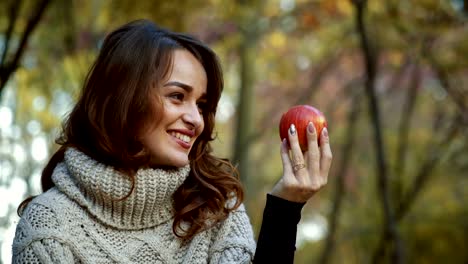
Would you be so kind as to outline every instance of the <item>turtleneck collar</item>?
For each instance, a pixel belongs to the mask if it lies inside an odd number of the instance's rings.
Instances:
[[[69,148],[65,153],[64,162],[58,164],[53,173],[52,179],[58,189],[86,209],[99,220],[111,226],[122,229],[136,230],[156,226],[171,219],[173,215],[173,202],[172,195],[182,184],[189,174],[190,170],[190,165],[171,170],[157,169],[141,169],[137,171],[135,178],[135,185],[133,191],[127,198],[123,199],[131,190],[131,182],[129,177],[120,172],[116,171],[113,167],[100,163],[74,148]]]

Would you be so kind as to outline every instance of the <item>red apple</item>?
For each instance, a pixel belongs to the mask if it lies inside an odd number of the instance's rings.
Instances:
[[[307,127],[309,122],[313,122],[318,136],[318,140],[320,140],[320,136],[323,128],[327,126],[327,122],[325,117],[323,113],[317,109],[309,105],[299,105],[291,108],[285,113],[282,116],[280,122],[279,129],[281,140],[285,138],[288,139],[288,131],[291,124],[295,125],[298,136],[300,147],[303,152],[308,149],[307,138]]]

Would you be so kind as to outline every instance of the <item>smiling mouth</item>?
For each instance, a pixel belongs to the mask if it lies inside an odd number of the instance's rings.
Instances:
[[[171,132],[170,135],[186,143],[190,143],[191,139],[192,138],[188,136],[177,132]]]

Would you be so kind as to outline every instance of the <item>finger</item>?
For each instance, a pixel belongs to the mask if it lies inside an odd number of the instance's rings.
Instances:
[[[307,127],[308,150],[307,156],[310,174],[311,178],[319,174],[320,170],[320,153],[317,141],[317,133],[314,125],[311,121]]]
[[[321,175],[327,177],[329,171],[331,166],[332,158],[332,153],[329,141],[329,137],[327,128],[322,129],[322,134],[320,138],[320,149],[321,153],[320,168]]]
[[[281,153],[281,157],[283,165],[283,174],[286,179],[284,180],[290,180],[289,177],[295,178],[294,177],[294,176],[290,159],[289,154],[288,144],[286,139],[283,139],[282,143],[281,144],[281,150],[280,148]]]
[[[291,161],[293,171],[296,176],[300,175],[304,175],[305,174],[301,172],[306,172],[305,167],[303,155],[298,140],[297,132],[294,124],[291,124],[288,135],[291,150],[292,162]]]

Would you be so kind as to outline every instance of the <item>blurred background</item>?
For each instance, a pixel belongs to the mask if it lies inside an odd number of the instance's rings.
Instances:
[[[165,27],[194,34],[210,45],[220,57],[225,75],[225,87],[217,115],[217,138],[213,144],[215,153],[237,163],[247,193],[245,201],[255,232],[259,231],[266,194],[281,176],[280,143],[278,128],[280,115],[293,105],[308,104],[319,108],[327,116],[334,158],[328,185],[305,206],[298,231],[296,263],[468,263],[468,128],[468,0],[284,0],[244,1],[212,0],[200,1],[178,0],[165,1],[105,0],[1,0],[0,8],[0,262],[11,263],[11,245],[17,220],[16,208],[25,197],[40,193],[40,173],[45,163],[57,147],[54,142],[62,120],[73,105],[88,71],[106,34],[117,26],[138,18],[147,18]]]

